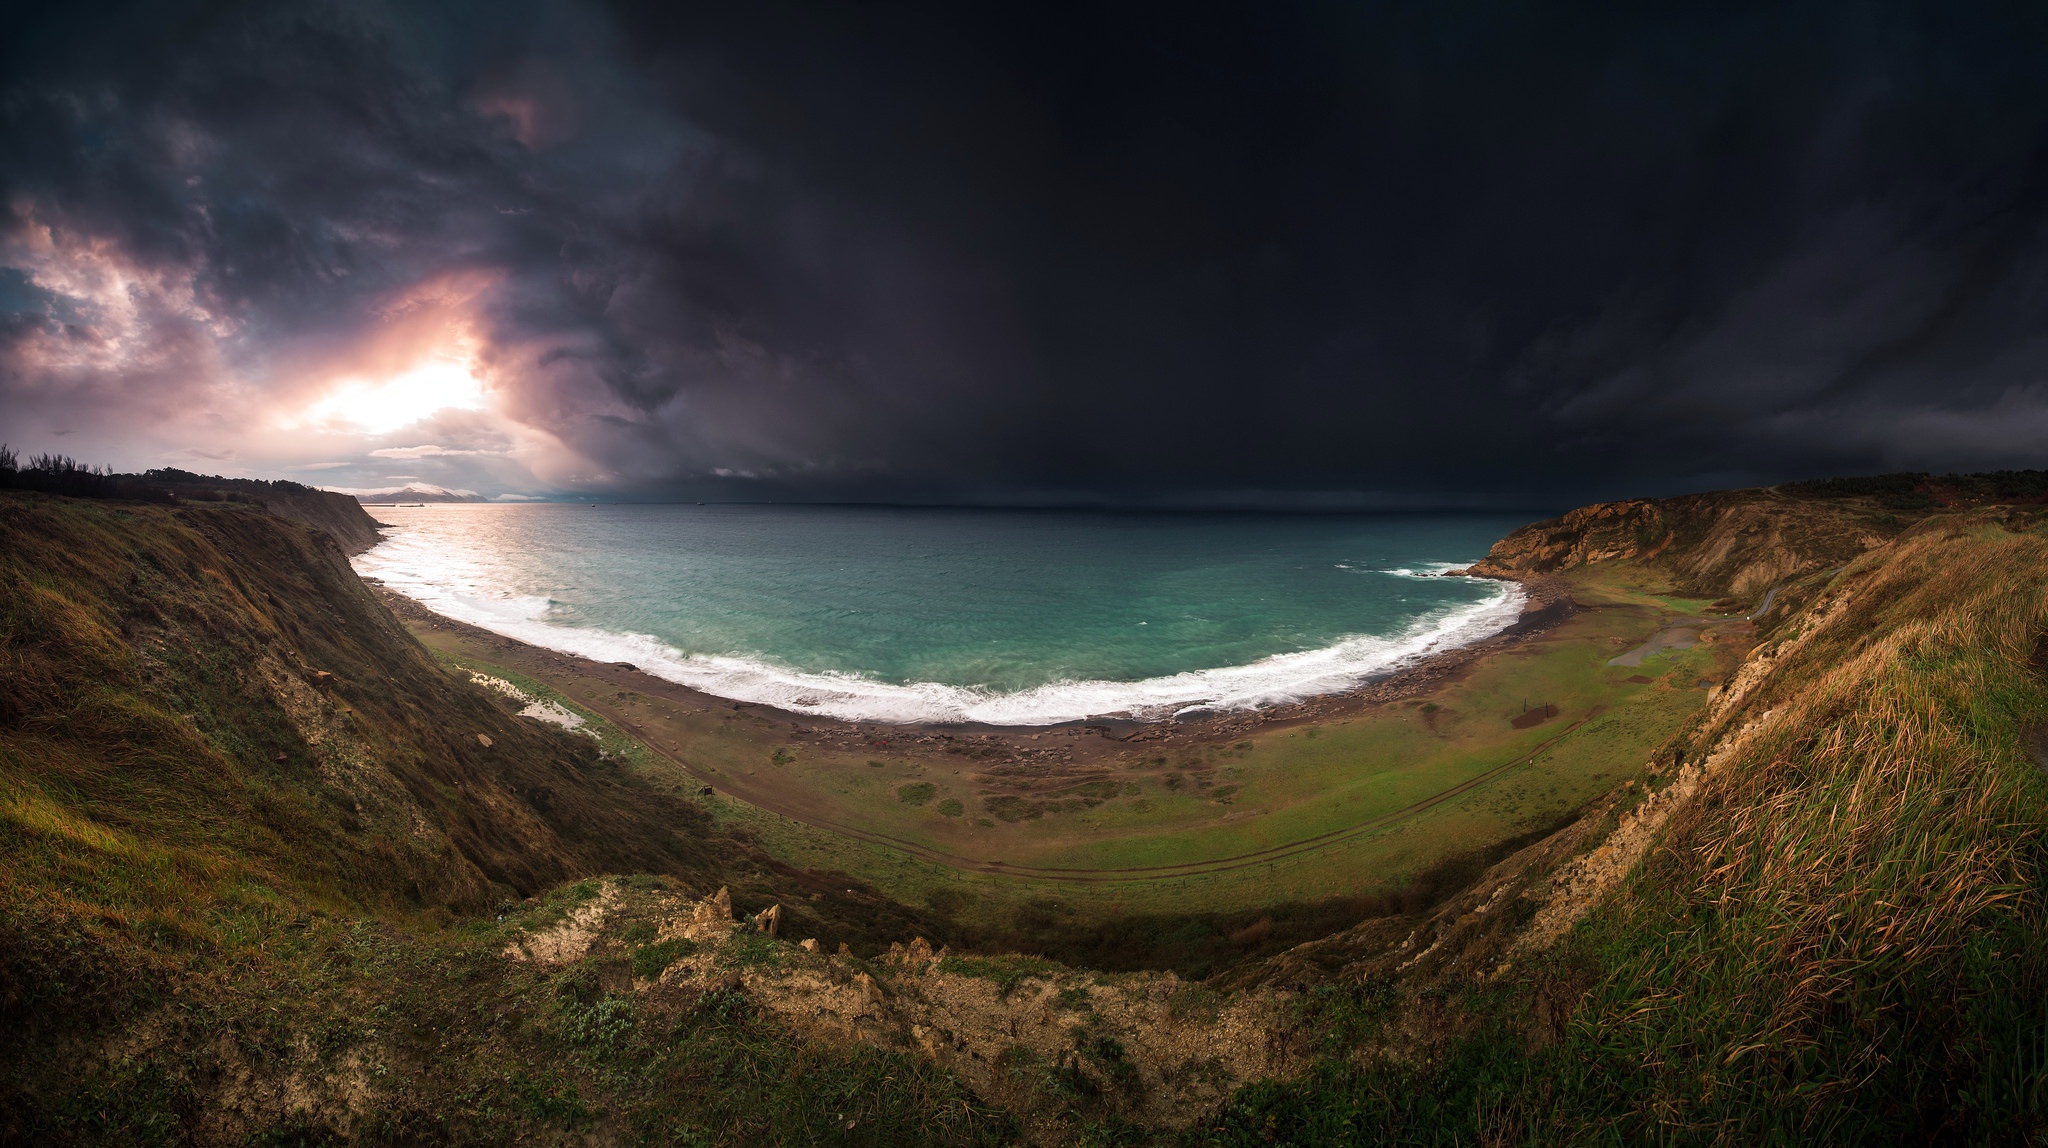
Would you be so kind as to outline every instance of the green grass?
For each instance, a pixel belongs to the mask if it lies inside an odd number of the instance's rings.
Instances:
[[[697,947],[695,943],[686,939],[678,938],[644,945],[634,950],[631,957],[631,967],[635,976],[643,979],[657,977],[677,960],[694,952]]]
[[[828,754],[807,755],[807,765],[779,782],[831,793],[833,816],[911,841],[1017,864],[1095,869],[1171,865],[1254,852],[1388,816],[1498,765],[1518,759],[1596,709],[1605,709],[1539,757],[1489,785],[1419,815],[1413,823],[1343,840],[1245,874],[1221,873],[1206,881],[1128,881],[1105,890],[1018,879],[997,884],[966,876],[953,882],[985,899],[1009,887],[1120,913],[1137,903],[1155,909],[1246,907],[1357,892],[1359,872],[1375,873],[1381,890],[1452,855],[1543,826],[1638,771],[1643,761],[1706,697],[1699,689],[1629,684],[1635,670],[1605,666],[1606,660],[1654,631],[1660,614],[1628,607],[1583,617],[1553,639],[1492,663],[1425,699],[1369,717],[1302,730],[1261,732],[1240,743],[1213,746],[1183,767],[1151,775],[1094,781],[1037,799],[997,793],[975,801],[998,832],[991,835],[968,818],[942,822],[919,814],[971,808],[933,780],[886,776],[882,785],[848,787]],[[842,868],[912,901],[949,880],[883,846],[807,837],[780,825],[759,829],[772,848],[806,866]],[[1645,668],[1659,675],[1715,673],[1716,650],[1702,648],[1650,659]],[[1561,708],[1560,719],[1521,731],[1508,722],[1532,696]]]
[[[1038,958],[1016,955],[1002,955],[985,957],[949,955],[940,962],[940,971],[987,980],[997,985],[1000,997],[1007,998],[1024,982],[1034,979],[1047,979],[1067,970],[1065,966]]]
[[[0,1140],[58,1144],[410,1142],[1005,1143],[1021,1130],[921,1054],[794,1033],[741,988],[658,980],[680,960],[773,976],[793,950],[745,930],[705,957],[659,935],[678,904],[727,882],[743,912],[784,903],[786,934],[849,939],[862,952],[908,936],[985,942],[941,965],[1009,994],[1049,981],[1062,1050],[1002,1058],[1067,1140],[1083,1143],[2029,1143],[2048,1138],[2048,921],[2042,747],[2048,740],[2048,543],[2017,515],[1932,521],[1798,597],[1828,605],[1766,632],[1777,648],[1754,698],[1714,726],[1698,725],[1696,677],[1725,678],[1727,649],[1706,645],[1646,662],[1647,687],[1603,664],[1687,601],[1635,566],[1576,576],[1607,609],[1376,718],[1267,731],[1043,796],[1038,816],[976,827],[967,783],[935,766],[784,752],[789,776],[859,776],[859,807],[946,841],[986,833],[995,849],[1037,845],[1040,856],[1165,857],[1268,841],[1409,800],[1590,720],[1489,783],[1386,828],[1248,868],[1174,879],[1074,885],[957,871],[711,797],[589,711],[597,741],[517,718],[408,644],[318,541],[243,508],[154,509],[0,497],[0,1033],[31,1056],[0,1057]],[[1754,730],[1619,893],[1546,954],[1519,960],[1499,978],[1459,965],[1440,984],[1319,976],[1307,965],[1276,1038],[1309,1060],[1302,1075],[1250,1085],[1177,1137],[1109,1115],[1141,1078],[1101,996],[1062,966],[1011,949],[1207,972],[1460,887],[1491,857],[1624,778],[1676,731],[1690,756],[1745,726]],[[510,939],[567,920],[601,896],[618,902],[593,953],[558,969],[506,958]],[[771,732],[735,715],[729,767],[775,769]],[[1183,984],[1159,1003],[1166,1017],[1215,1017],[1228,1002],[1211,987]],[[1565,714],[1530,730],[1509,725],[1525,692]],[[564,705],[569,699],[483,663],[468,663]],[[272,1100],[289,1088],[331,1101],[294,1110]],[[1080,847],[1057,831],[1079,825],[1106,840]]]

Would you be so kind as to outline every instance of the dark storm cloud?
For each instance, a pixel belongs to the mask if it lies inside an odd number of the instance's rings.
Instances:
[[[287,398],[421,306],[467,315],[506,414],[567,448],[548,482],[692,496],[1243,499],[1242,491],[1572,497],[1843,471],[2039,464],[2048,418],[2048,164],[2048,24],[2028,6],[1807,4],[1085,6],[678,5],[166,5],[33,15],[1,37],[0,188],[8,236],[0,289],[0,402],[50,428],[69,420],[117,438],[123,417],[220,402],[219,379]],[[441,467],[516,487],[504,431],[447,413],[375,459]]]

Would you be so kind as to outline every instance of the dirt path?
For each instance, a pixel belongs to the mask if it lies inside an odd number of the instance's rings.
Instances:
[[[1728,624],[1728,619],[1693,618],[1675,622],[1665,627],[1641,645],[1609,660],[1610,666],[1639,667],[1646,658],[1671,650],[1689,649],[1698,642],[1703,631]],[[1779,587],[1774,586],[1769,588],[1758,608],[1739,620],[1745,622],[1754,622],[1770,610],[1779,591]]]

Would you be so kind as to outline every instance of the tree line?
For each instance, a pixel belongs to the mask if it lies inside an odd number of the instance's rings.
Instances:
[[[0,489],[17,489],[77,497],[170,503],[182,500],[260,502],[266,499],[311,493],[313,488],[287,480],[262,480],[208,476],[173,468],[150,469],[139,474],[115,472],[104,466],[86,464],[63,454],[43,453],[24,458],[6,444],[0,444]]]

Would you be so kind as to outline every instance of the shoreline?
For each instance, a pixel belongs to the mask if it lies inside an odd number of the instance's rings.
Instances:
[[[722,697],[646,672],[626,662],[603,662],[531,643],[443,615],[378,581],[365,582],[416,637],[440,636],[428,644],[482,659],[475,651],[488,650],[506,666],[575,698],[558,678],[626,689],[701,713],[747,712],[766,715],[800,733],[826,740],[856,739],[859,744],[888,746],[900,753],[905,744],[968,741],[986,746],[1042,741],[1045,736],[1078,737],[1121,745],[1144,743],[1168,746],[1230,739],[1254,730],[1341,718],[1407,698],[1463,674],[1475,664],[1563,623],[1579,610],[1562,579],[1541,577],[1517,581],[1525,596],[1522,614],[1502,630],[1470,643],[1430,653],[1402,667],[1369,678],[1346,690],[1261,708],[1148,720],[1119,717],[1092,717],[1045,725],[998,725],[964,722],[893,723],[839,719]]]
[[[1487,845],[1542,827],[1530,819],[1568,811],[1619,771],[1632,774],[1645,750],[1628,721],[1587,743],[1580,732],[1620,705],[1656,715],[1698,697],[1684,684],[1584,670],[1650,638],[1669,609],[1658,603],[1583,595],[1581,578],[1562,575],[1503,577],[1489,570],[1473,576],[1511,585],[1519,606],[1493,634],[1386,669],[1348,688],[1259,709],[1146,721],[1101,718],[1034,726],[844,720],[721,697],[617,661],[551,649],[439,613],[378,580],[367,582],[413,637],[453,666],[505,678],[533,693],[570,704],[608,729],[644,781],[775,840],[804,866],[856,876],[913,897],[981,897],[985,880],[1047,883],[1112,914],[1125,896],[1206,903],[1219,895],[1245,907],[1328,899],[1383,875],[1445,860],[1461,849],[1411,827],[1434,818],[1460,843]],[[1473,811],[1460,802],[1528,770],[1541,791],[1501,791]],[[1557,701],[1532,717],[1525,698],[1548,698],[1552,666],[1573,667]],[[1411,769],[1387,754],[1412,753]]]

